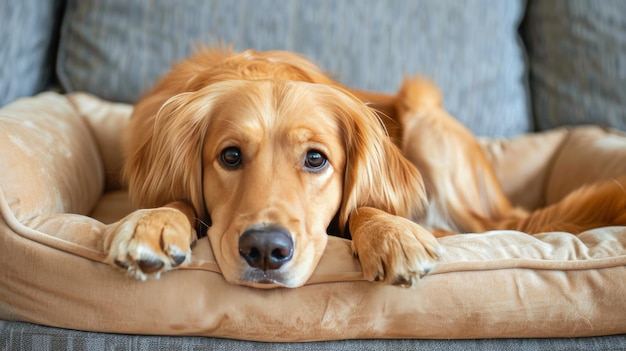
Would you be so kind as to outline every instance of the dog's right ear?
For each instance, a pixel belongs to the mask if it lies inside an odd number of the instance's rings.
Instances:
[[[124,174],[129,186],[129,194],[134,205],[147,208],[162,206],[174,201],[185,201],[194,207],[197,216],[205,213],[202,185],[202,153],[204,141],[211,119],[212,111],[216,97],[203,91],[181,93],[170,98],[152,115],[143,115],[141,108],[132,115],[130,127],[125,136],[127,148]],[[128,140],[135,137],[139,140]]]

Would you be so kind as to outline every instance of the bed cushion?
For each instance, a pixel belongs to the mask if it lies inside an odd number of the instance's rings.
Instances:
[[[129,209],[124,189],[111,190],[99,198],[93,194],[104,187],[106,172],[101,154],[108,145],[98,144],[99,134],[116,135],[124,123],[105,123],[91,111],[109,111],[111,120],[124,121],[131,109],[121,105],[113,105],[82,93],[67,97],[51,93],[18,101],[0,111],[1,168],[12,172],[0,172],[0,296],[0,319],[23,321],[64,328],[131,334],[198,335],[260,341],[303,341],[366,338],[441,338],[445,339],[590,336],[626,333],[626,227],[599,228],[576,236],[561,231],[532,236],[510,230],[453,236],[440,239],[447,253],[435,270],[410,289],[364,282],[359,262],[352,257],[349,241],[331,237],[326,252],[309,282],[301,288],[264,290],[232,285],[224,281],[206,238],[198,240],[190,266],[162,275],[161,280],[136,281],[103,263],[104,257],[98,237],[108,222],[116,220]],[[594,127],[582,127],[505,140],[484,141],[485,147],[507,190],[516,193],[522,185],[541,200],[525,198],[535,204],[551,200],[549,188],[559,179],[571,184],[588,179],[570,171],[564,158],[574,158],[582,164],[611,164],[612,171],[598,176],[610,177],[613,172],[626,172],[623,134]],[[28,135],[35,139],[40,126],[46,134],[60,136],[59,144],[42,148],[39,142],[13,142]],[[588,153],[567,153],[579,139],[588,145]],[[48,117],[54,115],[58,123],[41,125]],[[89,208],[98,219],[80,214]],[[60,196],[68,201],[52,201]]]
[[[398,89],[404,76],[417,74],[429,76],[446,92],[445,106],[457,117],[479,135],[500,136],[518,135],[533,129],[526,83],[525,53],[517,32],[517,26],[525,11],[525,0],[504,1],[476,0],[461,2],[453,0],[400,2],[393,0],[332,1],[328,0],[293,1],[287,3],[278,0],[256,1],[187,0],[183,2],[140,0],[67,0],[56,70],[65,91],[87,91],[105,99],[123,102],[133,102],[176,62],[184,58],[201,45],[233,45],[235,50],[288,50],[304,54],[344,84],[359,89],[393,92]]]

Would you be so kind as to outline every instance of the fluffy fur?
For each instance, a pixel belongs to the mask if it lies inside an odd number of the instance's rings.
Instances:
[[[265,288],[278,286],[297,287],[307,282],[324,251],[328,231],[351,237],[355,254],[360,259],[366,279],[410,286],[433,267],[442,250],[434,236],[508,228],[534,233],[549,230],[567,230],[575,233],[588,228],[617,224],[626,225],[624,179],[579,190],[555,206],[529,214],[512,206],[502,191],[494,173],[474,135],[443,110],[438,88],[422,79],[407,80],[395,96],[351,90],[331,80],[309,61],[289,52],[232,52],[205,50],[178,65],[137,104],[125,135],[126,173],[133,202],[141,209],[109,227],[104,240],[110,262],[144,279],[189,262],[197,222],[211,223],[207,234],[224,277],[231,283]]]

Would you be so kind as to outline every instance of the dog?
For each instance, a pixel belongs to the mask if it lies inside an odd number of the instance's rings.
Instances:
[[[530,213],[514,206],[508,201],[476,137],[443,109],[441,93],[432,83],[422,78],[407,79],[396,94],[381,94],[350,89],[336,82],[305,58],[293,53],[281,51],[260,52],[205,49],[179,64],[136,104],[124,136],[125,172],[131,200],[140,209],[108,227],[103,240],[108,262],[140,279],[158,278],[161,273],[191,262],[191,247],[205,223],[214,255],[226,281],[259,288],[298,287],[306,283],[323,255],[329,233],[351,238],[353,253],[359,258],[365,279],[410,287],[431,270],[444,252],[436,237],[467,232],[482,232],[493,229],[513,229],[534,233],[555,229],[576,232],[607,225],[626,225],[624,178],[581,189],[554,206]],[[592,210],[597,203],[608,204],[599,211]]]

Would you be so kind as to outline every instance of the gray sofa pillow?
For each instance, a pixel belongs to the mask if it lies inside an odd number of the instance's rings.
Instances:
[[[626,130],[626,16],[626,1],[556,0],[554,1],[534,1],[530,2],[524,29],[531,67],[530,84],[536,121],[540,130],[562,125],[594,123]]]
[[[395,91],[405,76],[419,74],[432,78],[445,92],[444,104],[449,111],[480,135],[511,136],[531,130],[525,74],[524,54],[517,33],[517,25],[524,13],[525,1],[458,0],[412,1],[382,0],[335,1],[327,0],[293,1],[265,0],[220,1],[216,0],[134,0],[69,0],[63,27],[58,63],[58,73],[63,86],[68,91],[87,91],[109,100],[133,102],[173,63],[185,57],[200,45],[232,44],[236,50],[251,48],[259,50],[284,49],[302,53],[343,83],[356,88],[387,92]]]
[[[64,0],[22,0],[18,1],[0,1],[0,107],[20,97],[33,95],[49,87],[54,75],[54,60],[62,7],[63,9]]]

